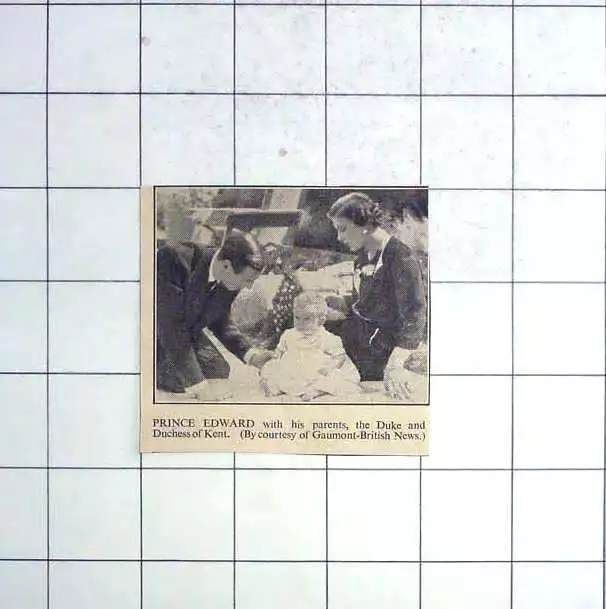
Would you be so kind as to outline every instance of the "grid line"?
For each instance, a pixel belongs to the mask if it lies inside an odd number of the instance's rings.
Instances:
[[[51,371],[17,371],[0,371],[0,375],[13,376],[38,376],[42,375],[57,376],[78,376],[82,375],[93,376],[140,376],[140,372],[124,371]],[[606,373],[514,373],[513,376],[523,378],[547,378],[551,377],[560,378],[602,378],[606,376]],[[456,373],[432,372],[431,377],[511,377],[512,373],[502,373],[470,372],[466,373],[460,372]],[[155,402],[158,404],[180,404],[177,402]]]
[[[320,559],[243,559],[235,562],[239,564],[324,564],[328,561],[328,564],[386,564],[419,565],[418,560],[331,560],[327,561]],[[143,564],[149,563],[188,564],[232,564],[234,560],[225,558],[209,559],[173,559],[155,559],[143,559]],[[92,563],[96,562],[107,563],[140,563],[140,559],[116,558],[53,558],[49,562],[54,563]],[[512,564],[603,564],[602,559],[575,559],[569,560],[547,559],[529,559],[525,560],[514,560]],[[434,560],[423,560],[423,564],[497,564],[508,565],[512,562],[506,559],[502,560],[489,559],[485,560]],[[0,563],[5,562],[46,562],[46,558],[1,557]]]
[[[233,184],[236,185],[237,181],[237,4],[234,0],[232,7],[232,53],[233,51],[232,81],[233,89],[230,93],[232,97],[232,124],[233,146],[232,152],[233,158]]]
[[[544,281],[536,280],[517,280],[513,281],[509,280],[431,280],[431,285],[565,285],[604,285],[606,282],[602,280],[548,280]],[[141,282],[137,279],[53,279],[48,280],[44,279],[0,279],[0,284],[48,284],[52,285],[57,284],[116,284],[139,285]]]
[[[233,124],[232,134],[233,142],[232,154],[233,156],[233,181],[234,187],[238,184],[237,165],[237,53],[237,42],[238,38],[237,19],[237,1],[233,0],[232,9],[232,42],[233,64],[232,116]],[[237,609],[237,472],[238,470],[237,465],[236,452],[234,451],[232,457],[232,483],[233,487],[232,496],[232,573],[232,605],[233,609]]]
[[[531,8],[594,9],[603,7],[597,4],[571,5],[517,4],[459,4],[433,3],[404,4],[378,3],[358,4],[354,3],[334,4],[324,0],[324,93],[283,93],[237,92],[237,6],[319,7],[318,3],[287,3],[223,2],[153,3],[140,0],[136,3],[92,3],[52,2],[48,0],[44,3],[4,3],[0,6],[46,6],[46,88],[42,92],[0,91],[0,95],[45,95],[45,155],[46,173],[44,186],[7,186],[0,189],[44,189],[46,194],[46,278],[39,280],[20,280],[0,279],[0,283],[44,283],[46,287],[46,363],[44,372],[0,371],[1,375],[46,375],[46,466],[36,467],[0,466],[0,469],[46,470],[46,557],[33,559],[0,558],[0,562],[7,561],[46,562],[46,605],[50,607],[51,562],[138,562],[140,566],[140,608],[144,608],[144,563],[233,563],[233,609],[237,609],[237,565],[249,563],[325,563],[325,609],[329,606],[329,564],[419,564],[419,609],[423,607],[422,590],[422,564],[510,564],[510,605],[513,609],[514,564],[588,564],[597,563],[602,565],[602,608],[606,609],[606,407],[604,419],[604,461],[602,467],[588,468],[515,468],[515,378],[522,377],[606,377],[606,358],[604,374],[547,374],[515,373],[515,285],[604,285],[606,298],[606,275],[603,281],[515,281],[515,192],[606,192],[606,189],[515,188],[515,98],[605,98],[606,94],[516,94],[514,77],[515,31],[515,13],[517,9]],[[512,188],[431,188],[430,191],[498,191],[511,192],[511,281],[431,281],[430,284],[511,285],[511,374],[467,373],[431,373],[429,377],[511,377],[511,445],[510,468],[432,468],[423,466],[423,458],[419,456],[419,561],[373,560],[329,560],[328,514],[329,510],[329,471],[415,471],[411,468],[362,468],[330,467],[328,454],[324,456],[324,468],[278,467],[236,467],[236,452],[231,467],[159,467],[143,466],[143,456],[139,453],[139,465],[131,467],[90,467],[50,466],[51,439],[50,384],[53,375],[76,375],[99,376],[103,375],[140,376],[132,372],[52,372],[50,365],[50,291],[52,284],[101,283],[139,284],[140,280],[50,280],[50,191],[65,189],[138,189],[143,182],[142,101],[143,95],[231,95],[233,102],[233,184],[237,185],[237,96],[323,96],[324,103],[324,187],[328,187],[328,97],[384,97],[419,98],[419,182],[423,184],[423,97],[440,98],[464,98],[483,97],[510,98],[512,105]],[[139,147],[139,185],[119,187],[91,186],[51,186],[49,172],[49,98],[54,95],[138,95]],[[143,471],[185,471],[206,470],[233,471],[233,558],[222,560],[186,560],[164,559],[144,560],[143,535]],[[419,94],[394,94],[328,93],[327,19],[329,7],[372,7],[419,8],[420,42]],[[603,497],[605,510],[602,525],[602,560],[514,560],[514,474],[519,471],[601,471],[604,475]],[[325,560],[237,560],[236,480],[238,471],[325,471],[325,513],[326,521]],[[50,558],[50,471],[73,470],[139,470],[139,518],[140,534],[138,559],[64,558]],[[486,471],[505,471],[511,473],[511,487],[510,560],[483,560],[449,561],[423,560],[422,544],[423,470],[427,472]],[[145,92],[142,87],[142,51],[141,47],[143,12],[144,6],[231,6],[233,13],[233,92]],[[49,91],[50,34],[50,10],[52,6],[139,6],[139,91],[114,92]],[[423,7],[472,8],[510,8],[512,15],[512,94],[453,93],[423,94]]]
[[[503,187],[444,187],[431,187],[428,192],[558,192],[567,192],[576,193],[587,192],[606,193],[606,188],[558,188],[536,187],[520,187],[515,189]],[[84,185],[72,186],[49,186],[49,191],[60,190],[134,190],[139,191],[141,187],[132,185],[118,186],[96,186]],[[266,189],[285,188],[297,188],[320,189],[325,187],[321,185],[280,185],[240,184],[238,188],[262,188]],[[0,185],[0,190],[45,190],[46,186]],[[355,184],[356,189],[394,189],[394,185],[386,186]],[[354,186],[350,184],[333,184],[327,188],[350,188]],[[175,188],[183,185],[161,184],[158,188]],[[204,187],[226,187],[221,183],[208,183]],[[410,185],[405,187],[414,188]]]
[[[138,113],[138,171],[139,187],[143,186],[143,147],[142,124],[142,98],[143,68],[143,8],[141,0],[139,0],[138,5],[138,101],[137,109]],[[144,609],[144,579],[145,575],[143,561],[144,554],[143,501],[143,486],[144,482],[143,473],[143,455],[139,452],[139,562],[139,595],[140,609]],[[141,209],[139,219],[141,223]]]
[[[50,509],[50,446],[51,439],[50,432],[50,302],[50,196],[49,187],[50,183],[49,154],[49,101],[50,57],[50,2],[46,1],[46,9],[45,72],[45,153],[45,206],[46,236],[45,262],[46,302],[46,343],[45,364],[46,418],[45,422],[46,426],[46,516],[46,608],[50,609],[51,585],[51,572],[50,561],[51,549],[50,532],[51,528]]]
[[[418,106],[419,118],[419,151],[418,155],[419,163],[419,184],[424,184],[423,175],[423,99],[424,95],[423,86],[423,58],[424,54],[423,39],[423,0],[421,0],[419,6],[419,85],[419,102]],[[418,556],[418,608],[423,609],[423,519],[422,515],[423,497],[423,457],[419,455],[418,462],[419,479],[418,482],[419,504],[418,545],[419,543]],[[427,402],[431,404],[430,393],[431,378],[429,374],[428,383],[428,389]],[[431,349],[431,343],[434,342],[430,340],[429,345],[429,352]],[[431,361],[430,351],[428,356]]]
[[[322,94],[324,99],[324,186],[327,187],[329,182],[328,177],[328,77],[329,64],[328,61],[328,15],[327,0],[324,0],[323,5],[323,53],[324,69],[323,90]],[[324,513],[325,525],[325,545],[324,549],[326,562],[324,572],[324,609],[329,609],[329,532],[329,458],[327,454],[324,457],[325,497]]]
[[[324,574],[325,578],[325,609],[329,609],[329,540],[329,464],[328,455],[325,455],[324,473],[325,479],[325,559],[325,570]]]
[[[50,288],[49,280],[50,276],[50,194],[49,187],[50,181],[49,172],[49,93],[50,49],[50,2],[46,0],[46,10],[45,71],[45,200],[46,246],[45,250],[46,294],[46,345],[45,364],[46,418],[45,422],[46,430],[46,503],[45,507],[46,511],[46,608],[50,609],[50,583],[51,579],[50,558],[50,532],[51,528],[50,513],[50,401]]]
[[[514,552],[515,500],[514,496],[515,490],[515,451],[515,378],[514,373],[516,369],[515,364],[515,266],[515,190],[515,140],[515,17],[515,8],[511,8],[511,88],[512,92],[511,107],[511,182],[512,189],[511,196],[511,215],[510,219],[511,225],[510,261],[511,283],[510,290],[511,344],[511,374],[510,386],[511,398],[510,440],[511,444],[510,467],[511,471],[510,476],[510,557],[509,576],[510,580],[509,593],[510,608],[514,609]]]
[[[324,186],[328,186],[328,99],[328,71],[329,67],[328,60],[328,12],[326,0],[324,0],[323,13],[323,43],[323,53],[324,69],[323,90],[322,95],[324,99]]]
[[[67,91],[54,90],[49,90],[48,96],[100,96],[147,97],[175,96],[190,97],[308,97],[348,98],[355,97],[416,99],[421,97],[432,98],[485,98],[508,99],[516,98],[523,99],[552,99],[557,98],[602,99],[606,98],[606,93],[573,93],[569,92],[535,93],[477,93],[471,92],[413,93],[386,93],[342,92],[312,92],[240,91],[235,90],[215,91],[144,91],[133,90],[115,91],[74,90]],[[46,96],[46,91],[0,91],[0,96]]]
[[[602,609],[606,609],[606,376],[605,376],[603,401],[604,405],[604,423],[603,446],[604,455],[603,468],[603,477],[602,482],[603,486],[603,490],[602,549]],[[605,308],[604,312],[605,318],[605,322],[604,327],[606,327],[606,216],[605,214],[604,227],[604,258],[605,262],[604,275],[604,298]],[[606,58],[606,0],[604,1],[604,29],[605,33],[604,44],[604,53]],[[605,190],[606,188],[606,128],[604,135],[605,139],[604,160],[605,166],[604,165]],[[604,353],[604,370],[606,373],[606,347]],[[606,204],[606,190],[605,191],[605,206]],[[606,76],[603,75],[605,82]]]
[[[603,8],[603,4],[525,4],[505,3],[501,4],[495,3],[423,3],[424,7],[453,8],[497,8],[504,9],[508,8],[525,9],[598,9]],[[218,6],[229,7],[232,3],[225,1],[193,2],[151,2],[50,2],[50,7],[59,7],[63,6],[82,7],[90,6],[101,7],[116,7],[127,6],[134,7],[138,5],[154,7],[161,6]],[[420,7],[420,3],[383,3],[379,2],[345,3],[328,2],[327,7],[335,8],[383,7],[400,9]],[[235,6],[262,7],[323,7],[323,2],[235,2]],[[41,7],[45,6],[46,2],[3,2],[0,7],[15,7],[34,6]]]
[[[236,453],[234,452],[232,456],[233,483],[232,504],[233,529],[232,550],[233,554],[232,567],[232,605],[233,609],[237,608],[237,558],[237,515],[236,508],[237,504],[236,487],[236,478],[238,469],[236,465]]]
[[[148,472],[161,471],[215,471],[232,472],[233,466],[164,466],[124,466],[38,466],[0,465],[0,471],[6,470],[55,471],[137,471],[141,469]],[[326,465],[314,467],[282,466],[266,466],[236,467],[236,471],[247,472],[269,471],[322,472],[326,470]],[[430,467],[424,466],[423,472],[511,472],[511,467]],[[603,467],[563,467],[515,467],[513,471],[518,472],[601,472]],[[334,467],[329,467],[329,471],[336,472],[350,472],[354,471],[365,472],[414,472],[419,470],[415,467]],[[336,456],[353,456],[351,455],[329,455],[329,457]]]

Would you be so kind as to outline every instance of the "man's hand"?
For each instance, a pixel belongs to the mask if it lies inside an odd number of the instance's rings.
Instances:
[[[265,363],[274,358],[273,352],[266,349],[258,348],[254,348],[249,351],[250,355],[247,354],[247,363],[259,369],[262,368]]]
[[[204,380],[195,385],[191,386],[186,389],[185,395],[192,399],[203,401],[217,401],[226,400],[234,396],[228,382],[221,382],[217,383],[212,381]]]

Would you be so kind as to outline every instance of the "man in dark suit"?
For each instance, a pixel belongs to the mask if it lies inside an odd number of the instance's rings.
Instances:
[[[157,293],[156,326],[157,388],[178,393],[187,391],[196,394],[202,387],[205,379],[228,378],[230,371],[229,365],[202,330],[208,328],[235,355],[247,364],[260,367],[271,358],[271,353],[265,350],[252,348],[240,331],[230,322],[231,305],[239,291],[245,287],[251,287],[264,266],[264,256],[259,244],[249,233],[234,231],[228,235],[219,249],[205,248],[193,243],[161,246],[157,252]]]

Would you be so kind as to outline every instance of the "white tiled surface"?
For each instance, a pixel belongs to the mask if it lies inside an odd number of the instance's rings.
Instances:
[[[49,184],[54,187],[116,187],[137,185],[138,179],[138,105],[136,97],[124,95],[77,95],[54,95],[49,97],[48,126]]]
[[[510,609],[510,566],[506,564],[492,563],[451,563],[445,564],[434,563],[424,565],[422,586],[423,600],[423,606],[427,609],[442,609],[446,607],[453,609],[466,609],[470,607],[489,607],[493,609]]]
[[[506,94],[511,93],[511,10],[506,8],[480,7],[426,7],[423,11],[424,36],[423,41],[423,92],[437,94],[467,93]]]
[[[16,95],[0,94],[0,128],[2,135],[0,142],[0,185],[4,187],[14,187],[18,186],[33,187],[45,187],[45,95]]]
[[[589,609],[602,607],[604,600],[602,584],[602,565],[593,563],[560,564],[520,563],[514,566],[513,574],[515,583],[513,596],[514,606],[519,609],[533,609],[538,606],[548,606],[553,609],[568,609],[573,606],[583,607]]]
[[[143,478],[143,502],[147,506],[142,518],[143,544],[143,554],[146,559],[169,560],[181,559],[198,560],[224,560],[233,558],[233,507],[232,503],[233,487],[233,474],[229,471],[191,471],[151,470],[145,472]],[[182,529],[187,522],[187,533]],[[171,497],[170,501],[166,503],[166,497]]]
[[[324,13],[322,7],[306,6],[298,7],[292,6],[247,6],[239,8],[236,29],[236,88],[241,92],[286,93],[318,93],[323,91],[324,83],[324,45],[323,41]],[[259,44],[259,39],[263,39],[263,44]]]
[[[103,609],[109,607],[119,607],[123,609],[137,609],[140,605],[139,572],[139,564],[131,562],[65,562],[53,562],[50,567],[50,586],[49,591],[51,607],[62,607],[72,604],[93,609]]]
[[[604,19],[603,0],[518,0],[515,10],[507,0],[451,0],[421,9],[411,0],[391,0],[378,7],[368,0],[318,2],[252,2],[150,3],[140,8],[133,2],[0,2],[0,607],[10,609],[285,609],[603,609],[604,429],[604,165],[606,157]],[[238,455],[138,455],[137,449],[138,192],[127,189],[143,184],[232,183],[430,185],[432,300],[432,454],[424,459],[401,457]]]
[[[140,534],[139,529],[139,476],[136,470],[111,470],[61,469],[52,471],[49,478],[50,509],[49,516],[49,546],[50,556],[55,559],[133,559],[139,555]]]
[[[325,569],[323,564],[297,563],[269,563],[242,563],[237,566],[236,575],[236,596],[238,605],[244,609],[256,609],[260,607],[267,609],[282,609],[286,607],[294,609],[314,609],[324,603],[326,585],[325,580]]]
[[[138,370],[138,338],[137,333],[139,309],[139,289],[135,283],[90,283],[55,283],[51,285],[49,306],[50,312],[50,340],[49,359],[50,369],[56,372],[98,372],[132,373]],[[106,315],[111,310],[111,316]]]
[[[233,84],[233,34],[232,29],[233,9],[229,6],[159,6],[144,6],[142,15],[143,55],[142,87],[144,91],[165,92],[208,92],[231,91]]]
[[[510,474],[503,472],[459,471],[455,472],[429,471],[423,473],[423,487],[422,504],[423,532],[421,553],[424,560],[437,561],[499,561],[508,560],[510,555]]]
[[[142,119],[142,160],[143,184],[169,184],[192,183],[226,183],[232,177],[233,151],[233,112],[231,99],[225,96],[148,95],[143,97],[141,105]]]
[[[377,609],[386,609],[397,606],[406,609],[417,609],[419,601],[418,587],[419,571],[419,566],[415,564],[363,563],[334,563],[329,566],[328,575],[329,605],[337,609],[365,609],[371,606]]]
[[[604,189],[604,179],[606,115],[603,98],[585,97],[525,97],[515,99],[515,186],[519,188]]]
[[[235,553],[239,560],[321,560],[325,555],[326,520],[325,515],[325,486],[324,473],[313,471],[238,471],[236,478],[235,502],[236,518],[236,540]]]
[[[419,9],[415,7],[329,7],[327,14],[327,89],[329,93],[347,93],[351,94],[370,93],[419,93]]]
[[[512,113],[510,100],[498,97],[433,97],[424,99],[422,124],[423,134],[423,182],[438,188],[506,188],[511,186]]]
[[[44,609],[47,605],[47,589],[46,564],[42,562],[23,562],[1,561],[0,566],[0,602],[5,606],[23,607],[29,609]]]
[[[44,280],[46,276],[46,234],[47,230],[46,217],[46,199],[45,190],[3,189],[0,193],[0,212],[4,220],[0,226],[0,279],[7,280],[11,279]]]
[[[44,90],[46,69],[46,12],[43,6],[0,6],[0,91],[39,91]],[[20,61],[14,61],[17,53]]]
[[[50,15],[49,30],[49,89],[55,91],[110,91],[132,92],[138,90],[138,8],[134,6],[123,6],[107,7],[85,5],[81,6],[59,6],[54,8]],[[78,27],[73,26],[77,21]]]
[[[236,100],[236,124],[237,142],[235,155],[236,175],[239,183],[252,185],[269,184],[281,185],[296,184],[322,184],[324,179],[324,104],[321,98],[309,96],[254,96],[242,96]]]
[[[218,609],[233,609],[233,593],[232,589],[233,575],[232,565],[228,563],[159,562],[146,562],[143,567],[143,595],[145,599],[145,606],[151,609],[164,609],[169,606],[178,609],[198,609],[202,606],[209,606]]]
[[[515,560],[601,560],[603,550],[602,537],[594,533],[600,529],[604,515],[603,504],[603,474],[597,471],[558,471],[542,472],[527,471],[515,473],[514,490],[516,502],[513,533],[514,555]]]
[[[329,473],[328,484],[329,497],[328,502],[328,556],[329,560],[386,561],[415,561],[419,553],[417,529],[419,514],[419,473],[414,471],[333,471]],[[375,518],[378,513],[382,514],[381,518]],[[360,493],[360,487],[365,491]]]
[[[606,32],[602,8],[579,8],[563,11],[557,8],[527,8],[515,10],[515,29],[516,93],[548,93],[552,94],[581,93],[591,93],[602,94],[606,93],[606,56],[603,52]]]
[[[333,184],[347,184],[353,175],[357,175],[361,183],[379,183],[383,185],[393,185],[415,183],[418,179],[420,163],[419,146],[420,105],[417,98],[349,96],[330,98],[328,102],[328,132],[327,136],[328,154],[328,183]],[[357,154],[350,154],[353,149]]]
[[[129,280],[134,281],[139,278],[139,250],[138,241],[139,219],[139,199],[137,190],[91,190],[71,189],[51,191],[49,204],[49,273],[52,280]]]
[[[534,192],[516,192],[515,199],[515,209],[514,276],[516,281],[601,281],[604,277],[605,242],[604,237],[605,209],[603,193],[575,191],[569,192]],[[573,252],[582,252],[582,260],[578,259]]]
[[[519,373],[536,374],[599,374],[604,372],[604,285],[524,284],[515,286],[514,304],[515,342],[515,371]],[[567,338],[571,340],[570,348],[562,348]]]

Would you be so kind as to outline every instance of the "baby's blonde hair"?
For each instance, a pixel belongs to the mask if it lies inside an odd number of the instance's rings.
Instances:
[[[293,310],[298,310],[310,308],[313,308],[318,311],[319,315],[326,316],[327,314],[327,306],[325,298],[320,293],[312,291],[307,291],[300,294],[294,299],[293,306]]]

